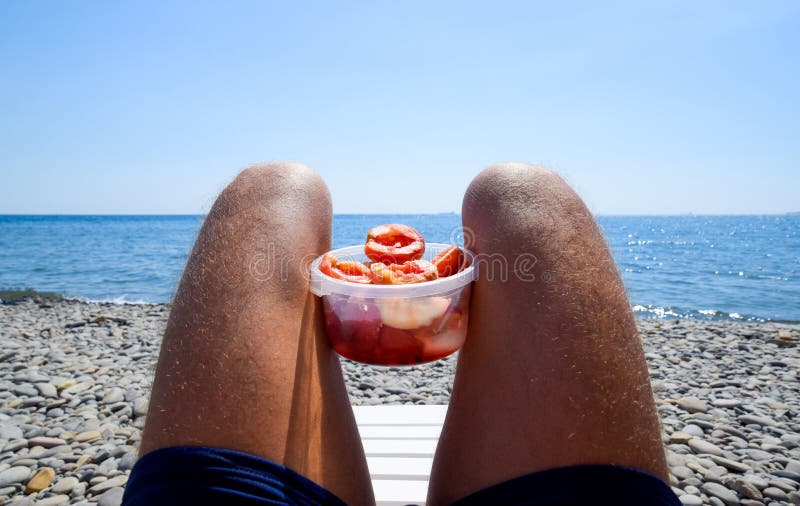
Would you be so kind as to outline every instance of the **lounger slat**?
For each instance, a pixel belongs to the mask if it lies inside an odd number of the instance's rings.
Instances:
[[[362,440],[369,439],[431,439],[438,440],[441,432],[441,426],[431,425],[365,425],[359,427],[360,436]]]
[[[390,406],[353,406],[357,426],[368,425],[442,425],[448,406],[440,405],[392,405]]]
[[[408,457],[402,458],[379,457],[367,457],[367,462],[372,479],[393,480],[428,480],[430,474],[433,458]]]
[[[362,441],[366,456],[397,457],[433,457],[436,447],[438,441],[429,439],[421,440],[406,440],[391,439],[387,440],[379,439],[367,439]]]
[[[410,504],[424,505],[426,499],[428,484],[427,480],[373,480],[373,489],[375,493],[376,503],[377,506],[404,506]]]

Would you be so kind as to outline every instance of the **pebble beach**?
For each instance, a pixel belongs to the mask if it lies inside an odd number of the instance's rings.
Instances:
[[[128,476],[137,458],[137,449],[147,410],[149,389],[169,306],[162,304],[120,304],[30,299],[0,307],[0,505],[56,506],[70,504],[110,506],[119,505]],[[650,371],[653,389],[661,419],[673,487],[685,505],[800,505],[800,324],[721,321],[640,319],[638,324]],[[343,360],[343,368],[352,404],[447,404],[455,366],[455,356],[438,362],[411,368],[374,368]]]

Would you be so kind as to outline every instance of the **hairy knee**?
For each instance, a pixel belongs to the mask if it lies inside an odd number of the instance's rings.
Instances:
[[[470,184],[463,200],[463,215],[465,225],[476,228],[475,234],[511,237],[519,236],[545,238],[565,228],[579,227],[590,214],[580,198],[562,178],[554,171],[538,165],[515,162],[506,162],[490,166],[477,175]]]
[[[489,206],[518,204],[527,206],[541,204],[548,204],[549,200],[559,199],[566,193],[570,191],[569,187],[557,173],[545,167],[533,164],[514,162],[506,162],[492,165],[485,169],[474,178],[465,194],[465,205]]]
[[[286,193],[315,192],[327,195],[327,189],[323,180],[318,174],[303,164],[294,162],[269,162],[252,165],[241,171],[225,190],[234,193],[256,193],[260,192],[271,193],[276,191]]]
[[[254,206],[262,207],[277,204],[295,209],[305,208],[309,211],[329,212],[331,205],[329,192],[322,178],[315,172],[303,164],[292,162],[270,162],[253,165],[241,171],[226,187],[221,193],[214,206],[215,210],[224,214]]]

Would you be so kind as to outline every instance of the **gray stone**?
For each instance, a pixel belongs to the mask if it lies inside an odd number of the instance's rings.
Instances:
[[[68,494],[79,484],[79,480],[75,477],[70,476],[59,479],[52,487],[51,492],[55,494]]]
[[[671,434],[669,440],[670,444],[685,444],[695,436],[684,432],[676,431]]]
[[[72,448],[68,445],[64,444],[50,448],[46,450],[39,455],[39,458],[44,458],[53,457],[59,455],[68,455],[72,453]]]
[[[741,451],[752,460],[759,461],[769,460],[773,458],[773,455],[770,453],[762,450],[756,449],[746,449]]]
[[[724,502],[720,499],[713,496],[709,498],[709,504],[712,506],[725,506],[725,502]]]
[[[740,503],[739,499],[736,493],[720,484],[716,483],[703,483],[700,488],[701,490],[710,496],[716,497],[722,501],[727,505],[739,505]]]
[[[124,400],[125,396],[125,391],[118,387],[113,387],[106,392],[103,398],[103,403],[110,404],[116,403]]]
[[[702,499],[696,495],[688,494],[684,494],[679,497],[679,499],[684,506],[702,506]]]
[[[716,407],[723,408],[729,408],[736,407],[741,405],[741,401],[736,399],[716,399],[712,401],[712,405]]]
[[[775,426],[778,424],[769,417],[748,414],[739,416],[739,420],[742,425],[754,424],[764,426]]]
[[[23,439],[19,439],[17,440],[9,441],[2,449],[3,452],[15,452],[19,450],[28,446],[27,440]]]
[[[120,487],[116,487],[108,490],[102,494],[99,498],[98,502],[98,506],[119,506],[122,500],[124,489]]]
[[[781,477],[789,479],[794,481],[800,483],[800,473],[796,473],[788,471],[782,470],[775,470],[770,472],[772,474]]]
[[[0,439],[12,440],[21,439],[24,437],[24,433],[19,427],[11,425],[0,425]]]
[[[0,472],[0,488],[24,482],[32,475],[31,471],[28,467],[20,466],[15,466]]]
[[[737,477],[725,483],[728,488],[737,492],[743,497],[758,500],[763,499],[763,495],[755,485],[741,478]]]
[[[723,483],[723,478],[729,471],[724,467],[715,465],[708,469],[705,475],[706,480],[719,483]]]
[[[761,490],[769,486],[768,481],[764,478],[760,476],[754,474],[748,473],[743,476],[743,479],[751,483]]]
[[[787,493],[779,488],[775,487],[767,487],[763,492],[764,496],[768,498],[780,501],[788,501],[788,497]]]
[[[12,392],[16,395],[22,397],[33,397],[37,396],[39,392],[33,385],[27,384],[21,384],[13,387]]]
[[[89,488],[89,492],[95,494],[108,490],[115,487],[120,487],[124,486],[127,481],[128,477],[124,475],[120,475],[101,482]]]
[[[798,483],[791,480],[787,480],[779,477],[777,478],[773,478],[769,480],[769,487],[778,488],[788,493],[797,489],[798,487]]]
[[[58,397],[58,395],[56,387],[50,383],[37,383],[35,386],[41,395],[48,398],[54,398]]]
[[[730,470],[742,473],[746,472],[751,470],[751,468],[745,464],[729,459],[716,455],[712,455],[711,460],[720,465],[725,467]]]
[[[790,460],[786,463],[785,468],[785,470],[791,472],[800,474],[800,461],[796,460]]]
[[[48,449],[67,444],[65,440],[57,438],[41,436],[39,437],[33,437],[28,440],[28,445],[31,447],[37,446],[41,446]]]
[[[148,408],[148,399],[144,397],[140,397],[133,400],[133,412],[136,417],[146,416]]]
[[[65,495],[56,495],[37,501],[34,506],[60,506],[65,505],[69,503],[69,496]]]
[[[696,437],[702,437],[704,434],[704,430],[697,425],[693,424],[688,424],[681,429],[681,433],[682,432],[689,434]]]
[[[123,471],[132,469],[137,461],[138,457],[137,452],[133,451],[134,452],[129,452],[122,456],[119,461],[118,468]]]
[[[674,476],[680,480],[684,480],[694,475],[692,470],[685,466],[677,466],[672,468],[671,467],[671,471]]]
[[[708,411],[708,407],[706,403],[698,398],[693,396],[688,396],[682,398],[677,401],[678,406],[687,411],[691,413],[704,413]]]
[[[698,438],[694,438],[688,442],[688,446],[697,454],[707,454],[721,456],[723,455],[723,450],[711,443],[704,440]]]
[[[34,499],[31,497],[20,497],[18,498],[13,500],[9,505],[10,506],[34,506]]]
[[[788,494],[788,500],[791,504],[796,505],[800,505],[800,493],[796,492],[792,492]]]

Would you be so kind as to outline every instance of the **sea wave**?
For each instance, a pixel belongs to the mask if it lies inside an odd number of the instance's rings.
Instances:
[[[775,320],[754,315],[742,314],[735,312],[728,312],[712,309],[687,309],[636,304],[631,306],[633,313],[637,316],[648,319],[677,319],[710,320],[721,320],[751,322],[765,322],[776,321],[790,323],[794,323],[794,321],[788,320]]]

